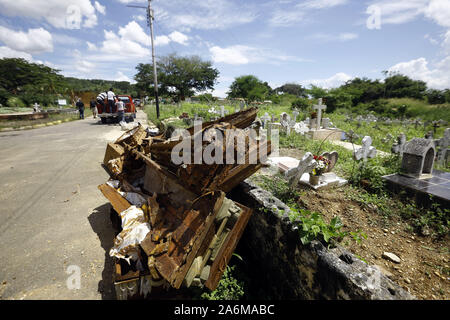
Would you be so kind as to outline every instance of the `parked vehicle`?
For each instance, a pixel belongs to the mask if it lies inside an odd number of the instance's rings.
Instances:
[[[125,118],[126,122],[133,122],[136,117],[136,107],[134,102],[131,96],[123,95],[118,95],[117,98],[125,103]],[[118,116],[119,116],[117,112],[113,113],[107,113],[106,107],[103,107],[101,104],[97,103],[98,115],[100,118],[102,123],[104,124],[108,122],[108,118],[112,122],[118,122],[119,120]],[[104,100],[105,106],[107,106],[107,99]]]

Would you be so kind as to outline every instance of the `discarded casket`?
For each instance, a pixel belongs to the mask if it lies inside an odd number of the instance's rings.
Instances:
[[[216,288],[251,216],[253,210],[228,199],[225,194],[264,165],[263,161],[271,151],[270,141],[249,135],[249,128],[256,118],[257,109],[253,108],[185,130],[184,134],[166,140],[163,135],[151,138],[141,125],[129,131],[112,144],[108,144],[103,165],[114,179],[98,187],[100,191],[110,201],[121,229],[110,252],[116,261],[115,282],[117,299],[144,297],[168,290],[193,287],[206,287],[212,291]],[[195,150],[205,152],[211,145],[215,148],[213,154],[217,162],[209,164],[195,162]],[[173,153],[184,158],[184,162],[180,164],[173,163]],[[194,153],[187,155],[186,147],[193,147]],[[243,161],[229,161],[231,155]],[[182,142],[186,148],[177,150]],[[186,139],[186,135],[191,135],[191,139]],[[235,135],[228,140],[230,133]],[[195,139],[201,136],[201,142]],[[242,142],[245,147],[240,149]],[[222,135],[223,139],[216,139]]]

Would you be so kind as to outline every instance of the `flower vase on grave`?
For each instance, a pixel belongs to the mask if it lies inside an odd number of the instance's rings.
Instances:
[[[314,186],[319,185],[321,176],[319,175],[315,175],[312,173],[311,172],[309,179],[309,183]]]

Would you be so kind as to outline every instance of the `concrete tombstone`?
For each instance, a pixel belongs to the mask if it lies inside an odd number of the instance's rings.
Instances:
[[[431,176],[433,168],[436,151],[434,143],[432,140],[420,138],[416,138],[406,143],[403,152],[403,156],[401,168],[401,174],[407,176],[418,179]]]

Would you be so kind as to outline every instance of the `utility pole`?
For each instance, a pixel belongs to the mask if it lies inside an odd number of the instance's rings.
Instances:
[[[154,13],[153,9],[151,7],[151,1],[153,0],[148,0],[148,7],[139,6],[133,5],[129,5],[126,7],[140,8],[147,9],[147,23],[150,28],[151,33],[152,59],[153,64],[154,82],[154,88],[156,103],[156,108],[157,116],[158,120],[160,118],[159,97],[158,89],[157,70],[155,53],[154,38],[154,26],[153,28]]]

